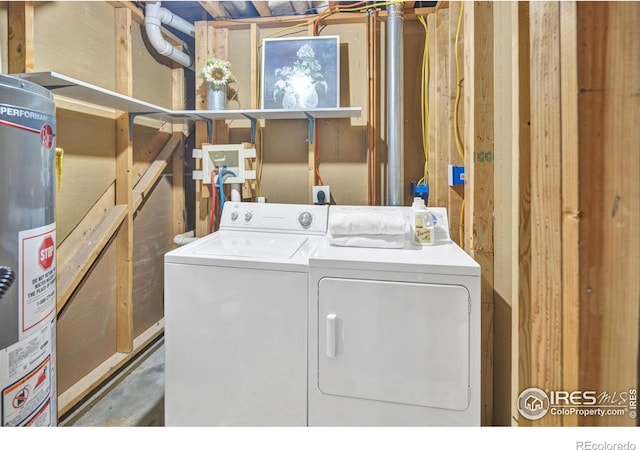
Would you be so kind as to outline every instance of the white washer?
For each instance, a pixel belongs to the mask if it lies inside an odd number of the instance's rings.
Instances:
[[[327,224],[328,206],[227,202],[222,214],[220,231],[165,254],[165,425],[170,426],[305,426],[307,422],[307,333],[308,257],[325,238]]]
[[[429,208],[437,217],[435,246],[412,245],[408,229],[403,249],[385,249],[338,247],[324,243],[309,260],[309,406],[308,425],[316,426],[480,426],[480,266],[449,238],[445,208]],[[335,212],[351,208],[331,206],[329,216]],[[408,220],[412,208],[401,208]]]

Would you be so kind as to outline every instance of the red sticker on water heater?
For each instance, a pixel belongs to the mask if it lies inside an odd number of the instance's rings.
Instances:
[[[44,124],[42,128],[41,127],[40,135],[42,144],[48,149],[50,149],[53,145],[54,140],[54,136],[52,128],[49,124]]]

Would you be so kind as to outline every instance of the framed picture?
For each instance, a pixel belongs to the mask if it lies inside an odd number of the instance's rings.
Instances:
[[[299,109],[332,108],[339,107],[339,36],[323,36],[321,37],[304,37],[264,39],[262,44],[262,71],[261,104],[263,109]]]

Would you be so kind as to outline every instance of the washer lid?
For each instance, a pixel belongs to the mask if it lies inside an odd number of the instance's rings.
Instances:
[[[264,259],[280,261],[285,261],[291,259],[307,240],[307,236],[257,232],[251,233],[246,233],[220,232],[215,239],[211,239],[204,245],[194,248],[193,255],[212,256],[218,256],[255,259]]]
[[[166,253],[164,257],[164,263],[188,264],[231,267],[266,270],[280,270],[308,272],[308,258],[323,240],[321,236],[309,236],[297,234],[258,232],[252,232],[221,230]]]

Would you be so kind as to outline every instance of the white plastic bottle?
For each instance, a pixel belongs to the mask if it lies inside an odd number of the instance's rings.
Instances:
[[[419,245],[433,245],[435,241],[435,229],[431,213],[428,211],[422,198],[417,197],[413,199],[412,212],[412,228],[415,242]]]

